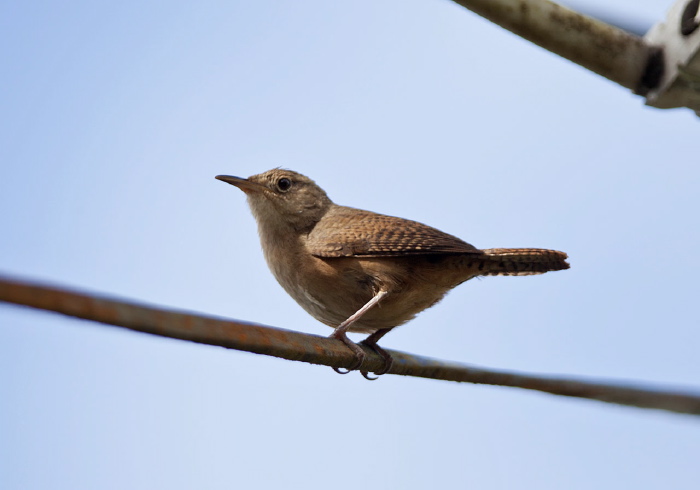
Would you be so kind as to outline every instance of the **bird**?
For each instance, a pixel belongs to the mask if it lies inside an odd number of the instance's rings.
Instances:
[[[393,358],[376,343],[390,331],[414,318],[420,312],[436,304],[453,288],[470,279],[481,276],[523,276],[568,269],[567,254],[559,251],[533,248],[503,248],[479,249],[461,239],[419,222],[335,204],[323,189],[307,176],[288,169],[276,168],[247,178],[217,174],[216,179],[235,186],[244,192],[257,225],[263,253],[270,270],[283,289],[311,316],[334,329],[330,337],[341,341],[354,353],[355,361],[344,371],[333,368],[342,375],[358,369],[366,379],[375,379],[391,370]],[[365,351],[347,336],[348,331],[369,334],[361,343],[379,354],[384,360],[383,367],[371,376],[361,367],[365,357]]]

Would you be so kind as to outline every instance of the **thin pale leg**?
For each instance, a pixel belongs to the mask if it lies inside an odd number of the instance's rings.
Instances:
[[[373,333],[360,343],[367,346],[373,350],[383,358],[385,362],[384,367],[375,373],[377,377],[370,377],[367,371],[361,371],[361,373],[367,380],[376,380],[380,376],[389,372],[393,364],[393,359],[387,351],[377,345],[377,342],[393,328],[387,328],[385,329],[380,329]]]
[[[368,311],[373,307],[378,304],[381,299],[389,292],[386,291],[380,291],[361,308],[347,319],[340,324],[329,337],[340,340],[348,346],[354,353],[356,357],[356,362],[346,371],[341,371],[340,368],[332,368],[337,372],[341,374],[345,374],[360,367],[365,357],[365,353],[361,347],[347,337],[347,332],[350,326],[362,317]]]

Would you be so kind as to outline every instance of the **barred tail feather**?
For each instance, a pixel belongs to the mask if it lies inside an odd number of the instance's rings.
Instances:
[[[559,251],[541,249],[519,248],[511,248],[507,249],[485,249],[481,251],[488,257],[483,260],[483,270],[482,275],[496,275],[517,276],[541,274],[550,271],[564,270],[570,267],[566,260],[568,255]]]

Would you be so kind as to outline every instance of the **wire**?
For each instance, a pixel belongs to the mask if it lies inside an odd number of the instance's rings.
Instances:
[[[6,277],[0,275],[0,301],[59,313],[73,317],[126,328],[136,331],[298,361],[340,368],[351,366],[355,361],[355,356],[341,341],[262,325],[168,310],[40,284]],[[636,384],[590,381],[565,377],[528,374],[488,369],[423,357],[401,352],[387,350],[395,360],[389,374],[480,384],[506,386],[540,391],[558,395],[590,399],[616,404],[696,415],[700,415],[700,393],[682,392]],[[384,359],[369,349],[361,369],[365,371],[375,371],[384,367]]]

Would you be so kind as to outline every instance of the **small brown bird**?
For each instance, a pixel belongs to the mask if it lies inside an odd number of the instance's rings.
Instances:
[[[314,181],[294,171],[274,169],[247,179],[224,175],[215,177],[237,187],[246,193],[251,210],[257,222],[264,256],[274,276],[287,293],[314,318],[336,330],[329,336],[340,340],[355,352],[356,362],[347,372],[361,368],[365,355],[362,349],[347,337],[346,332],[370,333],[363,343],[385,358],[385,368],[374,374],[384,374],[391,369],[392,357],[377,345],[377,341],[392,329],[414,318],[416,314],[440,301],[449,290],[473,277],[493,275],[530,275],[570,268],[565,253],[551,250],[521,248],[480,250],[458,238],[418,222],[334,204]],[[364,377],[371,379],[366,371],[361,370]]]

